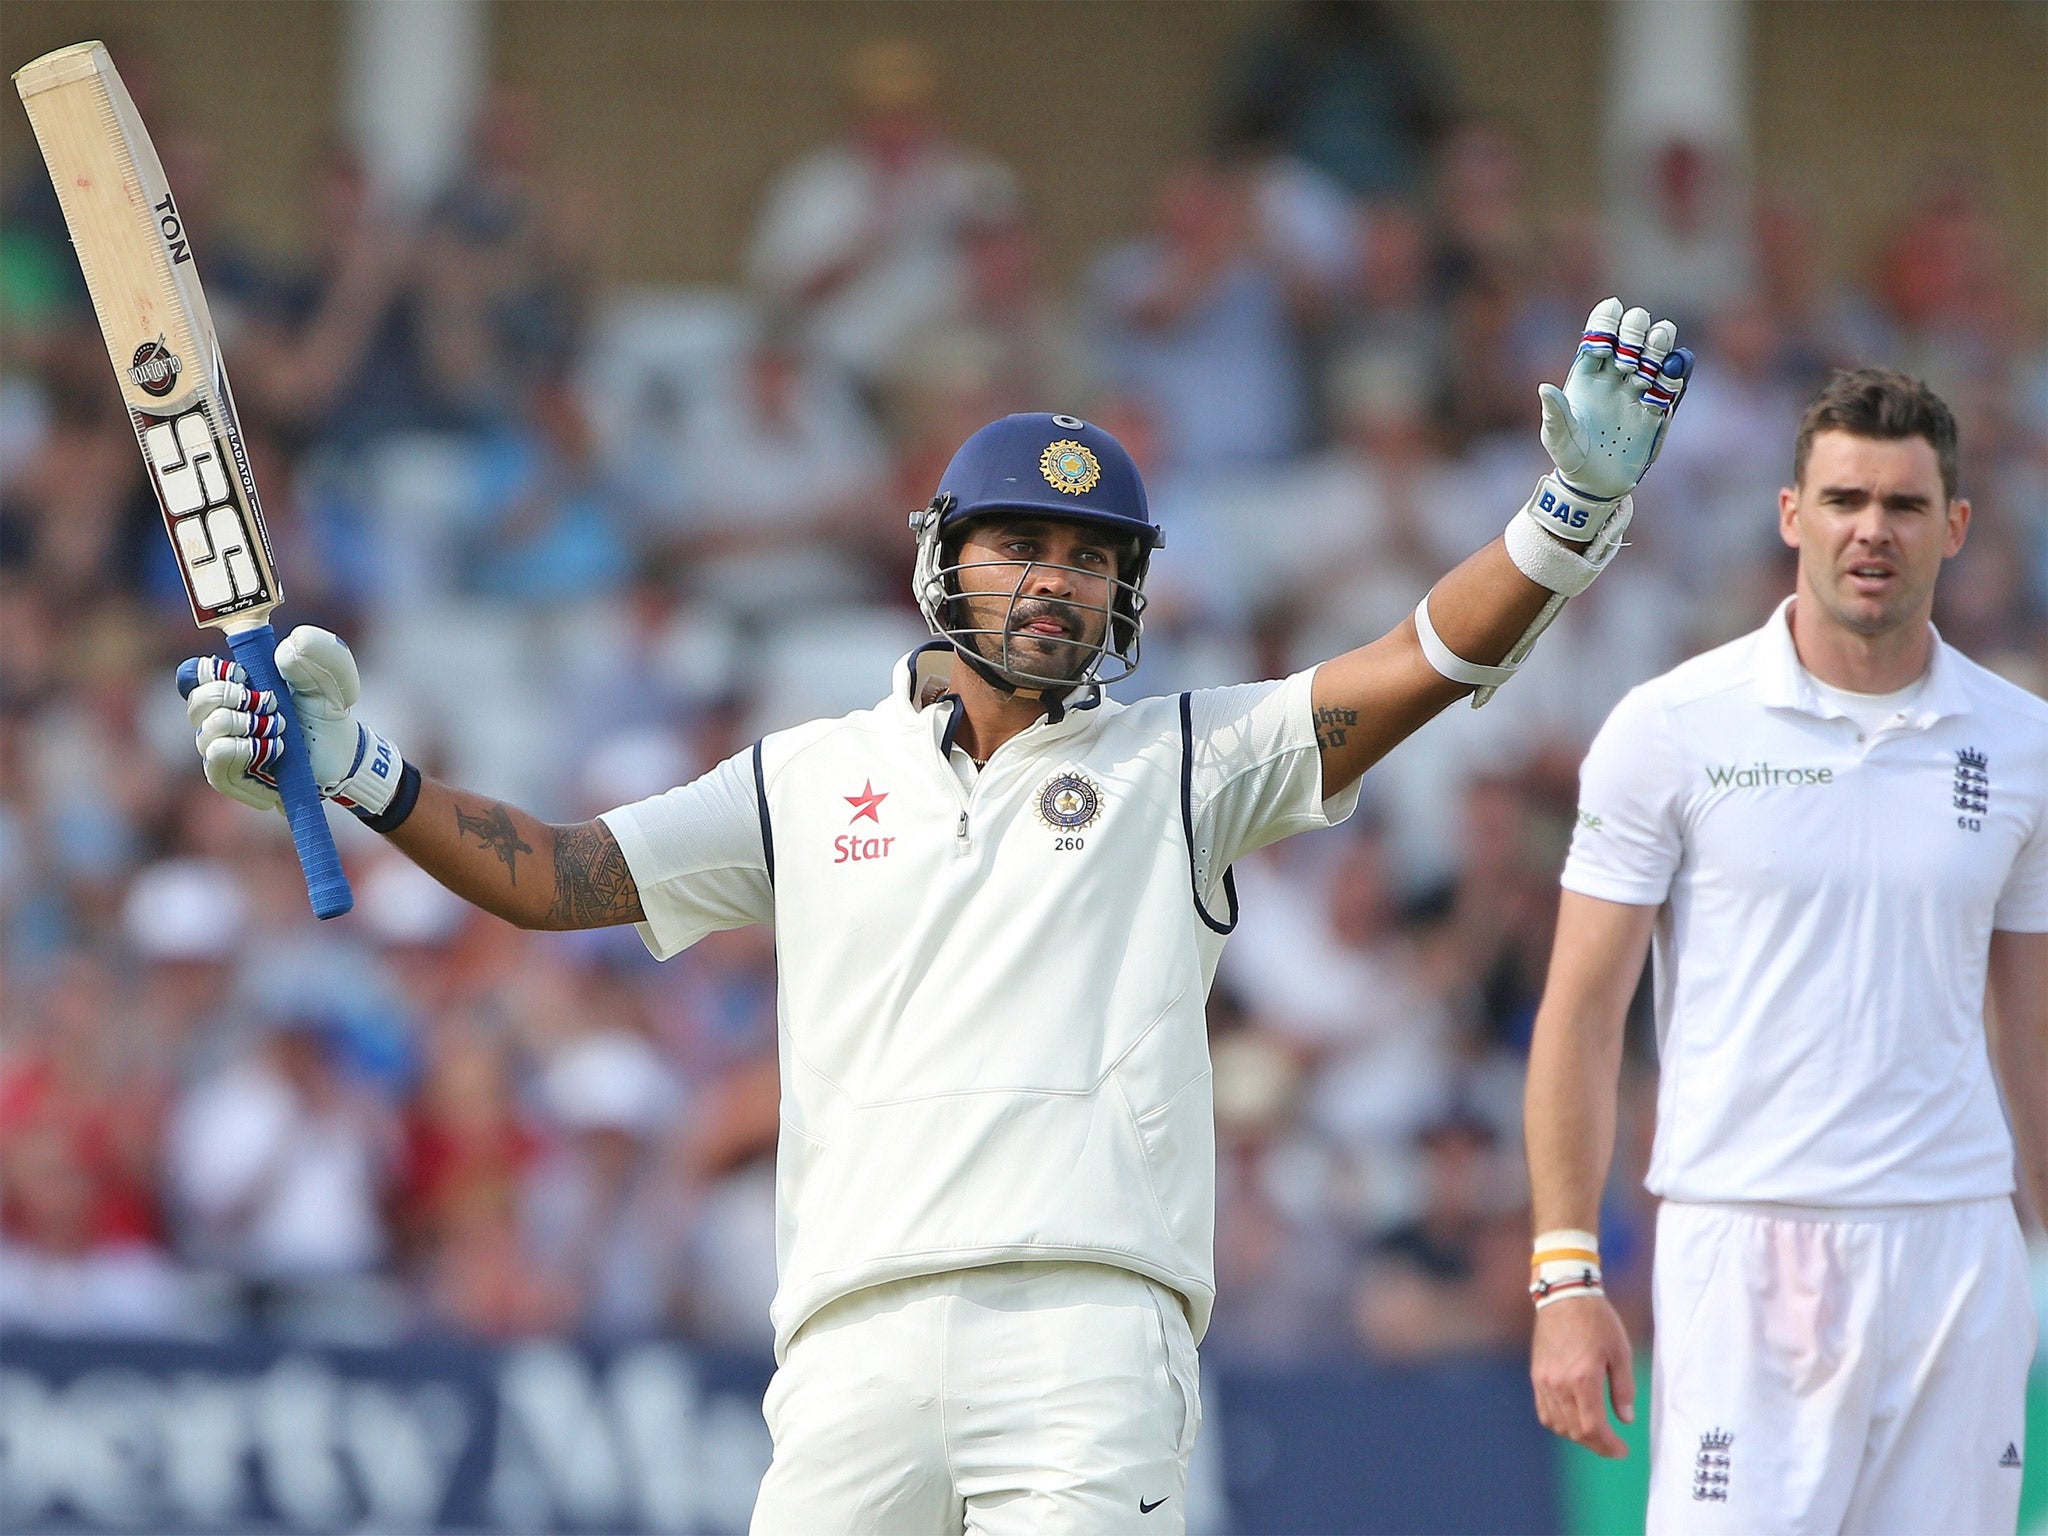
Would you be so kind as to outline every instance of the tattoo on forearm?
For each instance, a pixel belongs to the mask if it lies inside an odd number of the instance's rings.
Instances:
[[[1323,706],[1315,709],[1313,717],[1318,746],[1324,750],[1343,746],[1350,730],[1358,724],[1358,710],[1337,706]]]
[[[548,916],[551,925],[566,928],[586,928],[638,921],[644,916],[637,889],[616,839],[601,822],[593,822],[555,828],[554,864],[555,894]]]
[[[516,858],[519,853],[533,853],[532,846],[520,838],[505,806],[495,804],[482,814],[471,814],[457,807],[455,811],[458,835],[474,835],[482,846],[492,851],[505,865],[512,882],[516,885]]]

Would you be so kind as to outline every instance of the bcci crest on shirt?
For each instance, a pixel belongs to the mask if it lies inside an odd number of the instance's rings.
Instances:
[[[1044,786],[1037,798],[1037,815],[1049,827],[1060,832],[1076,832],[1091,826],[1099,817],[1103,806],[1100,788],[1084,774],[1070,770],[1059,773]]]

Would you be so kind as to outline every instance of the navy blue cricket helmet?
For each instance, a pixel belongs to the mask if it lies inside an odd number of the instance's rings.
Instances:
[[[1142,480],[1128,452],[1109,432],[1069,415],[1021,412],[994,421],[971,435],[952,458],[929,505],[910,515],[918,546],[913,582],[918,604],[934,633],[949,639],[959,653],[992,680],[1006,687],[1115,682],[1137,667],[1144,605],[1143,584],[1152,552],[1164,544],[1164,532],[1152,521]],[[1057,676],[1032,668],[1012,652],[1010,628],[975,627],[958,601],[961,534],[974,520],[997,515],[1038,517],[1085,523],[1121,537],[1125,551],[1110,587],[1102,638],[1079,673]],[[1000,642],[993,656],[974,644],[983,635]],[[1101,676],[1104,660],[1113,658],[1123,670]],[[1034,599],[1079,608],[1092,606],[1061,599]],[[1020,593],[1030,572],[1028,564],[1017,576]]]

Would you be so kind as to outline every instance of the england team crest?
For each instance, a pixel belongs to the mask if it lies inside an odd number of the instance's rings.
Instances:
[[[1070,770],[1056,775],[1042,789],[1036,802],[1039,818],[1049,827],[1060,832],[1075,832],[1091,826],[1098,820],[1102,809],[1101,789],[1084,774]]]

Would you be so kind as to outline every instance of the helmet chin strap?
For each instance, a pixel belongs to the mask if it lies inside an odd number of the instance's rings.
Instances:
[[[992,687],[1007,695],[1038,698],[1057,713],[1067,696],[1085,683],[1022,685],[1005,676],[974,649],[970,643],[948,635],[955,653],[979,676]]]

